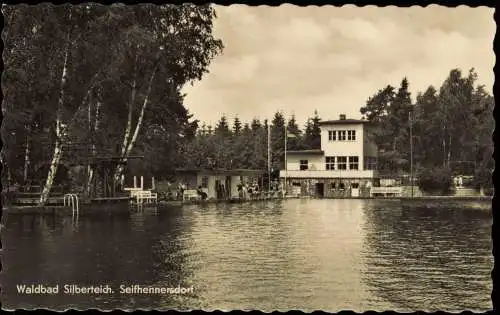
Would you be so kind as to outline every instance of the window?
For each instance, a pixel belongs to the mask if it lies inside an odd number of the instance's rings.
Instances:
[[[352,141],[356,140],[356,131],[354,130],[349,130],[347,133],[347,139]]]
[[[335,170],[335,157],[326,157],[326,170]]]
[[[366,170],[376,170],[377,168],[377,158],[372,156],[369,156],[365,157],[364,165]]]
[[[339,156],[338,158],[337,156],[337,168],[340,170],[346,170],[347,168],[347,157],[343,156]]]
[[[204,188],[208,188],[208,176],[203,176],[201,182],[201,187]]]
[[[349,169],[352,170],[358,170],[359,166],[359,160],[358,156],[350,156],[349,159]]]
[[[329,141],[335,141],[336,139],[336,131],[332,130],[330,130],[329,129],[328,134]]]
[[[344,130],[339,130],[338,133],[338,140],[341,141],[345,141],[346,139],[346,131]]]
[[[308,168],[308,160],[300,160],[300,170],[307,170]]]

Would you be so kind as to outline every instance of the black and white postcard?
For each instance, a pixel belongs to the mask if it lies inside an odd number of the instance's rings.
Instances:
[[[29,309],[178,310],[343,311],[491,311],[492,229],[494,98],[493,7],[395,6],[263,6],[203,4],[42,4],[38,5],[6,4],[1,7],[4,15],[2,93],[2,202],[0,298],[3,310]]]

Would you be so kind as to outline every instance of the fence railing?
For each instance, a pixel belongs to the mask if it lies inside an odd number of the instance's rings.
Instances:
[[[371,187],[370,190],[370,196],[373,197],[374,195],[378,195],[389,196],[389,195],[394,196],[401,196],[402,192],[402,187]]]

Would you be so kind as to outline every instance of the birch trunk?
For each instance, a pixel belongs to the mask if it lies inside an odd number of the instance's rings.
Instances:
[[[447,163],[447,167],[450,167],[451,157],[451,147],[452,149],[451,142],[451,133],[449,136],[448,146]]]
[[[93,131],[94,135],[96,134],[99,129],[99,125],[100,119],[99,119],[101,103],[98,99],[96,106],[95,119]],[[89,165],[88,174],[87,190],[87,194],[90,196],[91,190],[91,186],[93,178],[95,172],[93,167]],[[93,139],[92,148],[92,156],[96,156],[96,146],[94,141]]]
[[[88,113],[87,111],[88,126],[89,136],[90,138],[93,146],[94,142],[94,138],[92,132],[93,129],[92,124],[92,97],[90,97],[90,99],[88,103]],[[91,163],[88,160],[87,165],[87,177],[86,190],[86,194],[89,198],[90,197],[91,189],[92,174],[93,172]]]
[[[46,202],[53,184],[62,155],[63,151],[62,148],[62,144],[60,140],[56,140],[54,151],[48,174],[47,179],[40,197],[39,205],[44,205]]]
[[[442,140],[443,156],[443,167],[447,166],[446,165],[446,142],[444,138]]]
[[[128,116],[126,128],[124,134],[124,136],[121,151],[121,156],[124,157],[126,152],[127,147],[129,142],[131,130],[132,128],[132,118],[133,104],[135,100],[136,88],[136,82],[135,77],[132,84],[131,100],[128,105]]]
[[[442,136],[441,143],[442,141],[443,157],[442,155],[443,161],[443,167],[447,166],[446,165],[446,159],[447,155],[446,150],[446,132],[445,132],[446,130],[443,125],[442,131],[441,134],[442,132],[441,138]]]
[[[56,175],[59,164],[61,158],[63,153],[62,142],[62,138],[64,133],[62,129],[62,110],[64,99],[64,88],[66,83],[67,77],[67,67],[69,55],[70,45],[70,34],[68,31],[67,45],[64,57],[63,67],[62,72],[60,84],[60,93],[58,101],[58,106],[56,116],[56,139],[54,147],[54,151],[48,173],[47,177],[46,182],[41,193],[39,203],[40,206],[46,203]],[[71,21],[71,10],[69,13],[69,18]]]
[[[92,142],[93,142],[92,133],[91,135],[92,129],[92,124],[91,120],[92,112],[92,98],[89,99],[88,106],[87,114],[88,126],[89,136]],[[90,197],[90,181],[92,169],[90,161],[88,161],[87,164],[87,179],[88,179],[85,187],[87,196]]]
[[[91,195],[91,186],[93,178],[93,174],[94,172],[93,168],[90,163],[89,163],[87,171],[88,175],[87,180],[87,191],[86,193],[89,198]]]
[[[30,159],[31,143],[31,130],[29,127],[27,131],[28,133],[26,137],[26,144],[24,160],[24,164],[23,177],[24,183],[27,183],[28,179],[29,168],[31,163]]]
[[[156,66],[151,75],[149,82],[148,87],[138,120],[132,137],[128,143],[125,151],[123,156],[122,154],[122,162],[126,162],[129,155],[136,141],[144,118],[144,114],[149,100],[150,92],[151,94],[152,85],[156,72]],[[114,176],[115,183],[119,183],[124,167],[123,163],[117,166]]]
[[[136,71],[137,61],[138,56],[137,51],[136,51],[134,63],[132,87],[131,93],[131,97],[130,101],[128,105],[128,116],[126,128],[124,133],[124,137],[122,146],[121,151],[121,157],[125,157],[127,147],[129,142],[131,130],[132,128],[132,116],[133,106],[135,102],[136,95],[137,89],[137,84],[136,80],[137,70]]]

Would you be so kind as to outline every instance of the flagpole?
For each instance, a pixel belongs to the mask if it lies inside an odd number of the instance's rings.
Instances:
[[[411,198],[415,197],[414,196],[413,169],[413,146],[412,127],[412,117],[411,112],[409,112],[410,138],[410,173],[411,193]]]
[[[268,191],[271,191],[271,142],[270,144],[271,137],[270,126],[268,123]]]
[[[287,125],[285,121],[285,145],[284,149],[285,167],[284,184],[284,191],[286,195],[287,189],[287,136]]]

